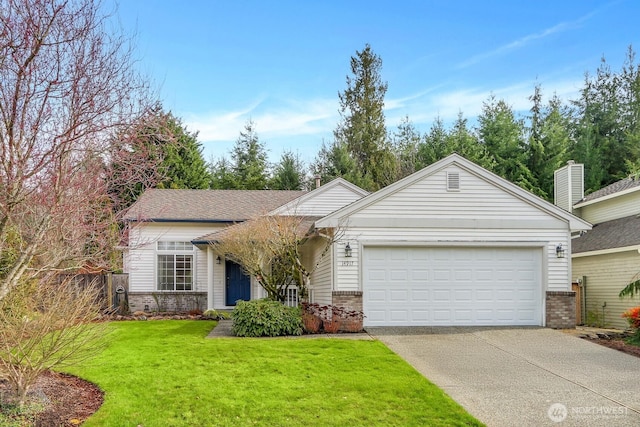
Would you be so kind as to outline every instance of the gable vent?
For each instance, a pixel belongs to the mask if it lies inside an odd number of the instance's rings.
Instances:
[[[447,172],[447,191],[459,191],[460,189],[460,177],[459,172]]]

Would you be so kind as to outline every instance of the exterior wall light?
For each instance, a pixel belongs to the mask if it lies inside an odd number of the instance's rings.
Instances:
[[[216,259],[216,264],[220,265],[221,263],[221,257],[218,255]]]
[[[566,251],[565,250],[562,245],[562,243],[559,243],[556,247],[556,257],[559,258],[565,258]]]
[[[352,257],[352,249],[348,241],[345,247],[345,257]]]

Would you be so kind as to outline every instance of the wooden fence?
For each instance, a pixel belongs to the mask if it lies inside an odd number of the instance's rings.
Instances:
[[[99,298],[101,305],[104,310],[114,310],[121,306],[121,301],[127,298],[128,290],[128,274],[103,273],[101,274],[83,274],[75,275],[70,278],[72,283],[76,286],[83,288],[89,286],[98,286],[99,290],[98,298]]]

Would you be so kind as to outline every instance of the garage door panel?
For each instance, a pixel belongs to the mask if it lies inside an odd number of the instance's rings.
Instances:
[[[386,297],[387,292],[384,290],[373,290],[373,289],[368,292],[368,299],[367,297],[368,302],[375,303],[385,303],[387,299],[387,295]]]
[[[408,250],[406,249],[395,249],[391,251],[390,250],[388,260],[393,261],[405,261],[409,259],[408,256]]]
[[[457,323],[464,322],[464,323],[473,321],[473,312],[470,308],[466,310],[455,310],[455,322]]]
[[[389,311],[390,315],[390,320],[393,322],[404,322],[408,320],[409,320],[409,318],[407,310],[391,310]]]
[[[386,277],[387,270],[376,270],[372,269],[367,271],[367,279],[370,281],[379,281],[386,282],[387,275]]]
[[[450,290],[444,289],[434,289],[432,293],[433,295],[433,302],[437,303],[440,302],[444,302],[449,303],[449,302],[451,298],[451,294]]]
[[[433,310],[433,320],[436,322],[451,322],[452,318],[450,309],[435,309],[437,310]]]
[[[462,282],[472,282],[473,280],[473,271],[470,269],[467,270],[457,269],[454,273],[455,280],[457,283]]]
[[[495,312],[497,316],[497,320],[504,322],[515,322],[516,320],[515,314],[515,310],[511,309],[497,309]]]
[[[528,321],[532,321],[532,323],[535,319],[536,314],[534,310],[519,309],[517,313],[518,313],[518,320],[524,322]]]
[[[411,270],[411,280],[416,281],[428,281],[429,279],[429,271],[425,269],[417,268],[415,268]]]
[[[540,325],[542,321],[541,250],[521,248],[387,248],[365,247],[363,270],[363,298],[366,326],[391,325]]]
[[[387,320],[387,311],[385,310],[375,310],[371,309],[373,310],[368,310],[366,315],[368,320],[374,323],[386,322]]]
[[[476,313],[476,321],[481,322],[486,322],[493,321],[494,317],[494,310],[492,309],[477,309],[475,315]]]
[[[437,269],[433,271],[433,278],[435,282],[442,281],[450,282],[451,278],[451,270],[447,269],[445,270],[441,269]]]
[[[395,269],[390,271],[389,279],[392,281],[399,281],[406,282],[408,278],[408,271],[406,270],[399,270]]]
[[[411,319],[415,322],[425,322],[429,320],[429,311],[427,310],[421,309],[411,310]]]
[[[410,301],[408,297],[409,297],[409,292],[406,290],[391,290],[389,293],[389,299],[391,303],[403,303],[408,304]]]
[[[479,302],[491,302],[494,300],[493,291],[494,290],[488,289],[477,289],[475,293],[476,301]]]
[[[533,290],[528,290],[524,289],[526,290],[518,290],[517,293],[517,300],[523,302],[532,302],[536,300]]]
[[[415,303],[420,303],[425,302],[425,303],[429,301],[429,291],[427,290],[423,290],[420,289],[416,290],[412,290],[411,293],[411,300]]]

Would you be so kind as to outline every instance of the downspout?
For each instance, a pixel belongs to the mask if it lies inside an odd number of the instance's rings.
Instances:
[[[587,296],[587,276],[582,276],[582,285],[581,283],[582,289],[582,295],[583,297],[581,303],[582,307],[581,320],[584,325],[586,322],[586,318]]]

